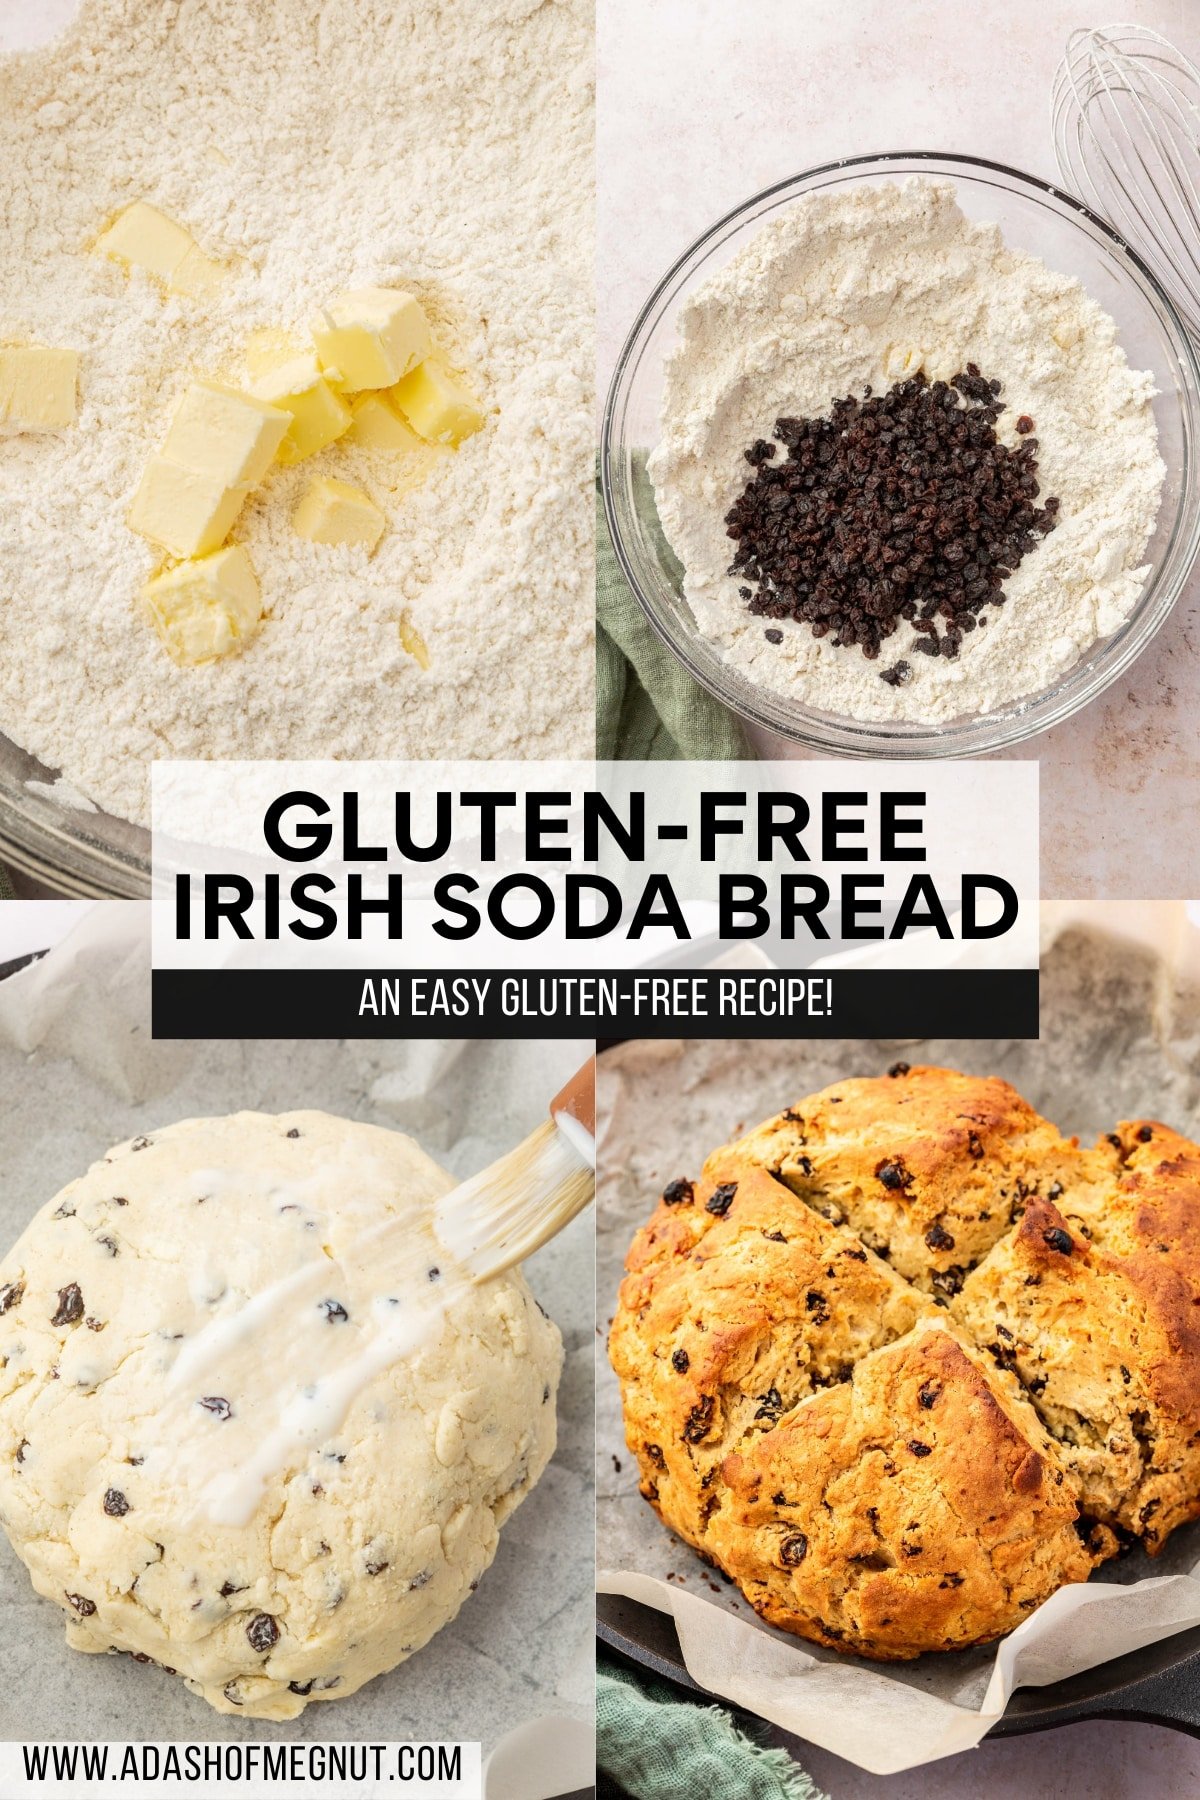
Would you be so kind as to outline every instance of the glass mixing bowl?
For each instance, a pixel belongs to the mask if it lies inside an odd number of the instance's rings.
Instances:
[[[1145,648],[1175,603],[1200,547],[1197,457],[1200,452],[1200,362],[1177,311],[1155,276],[1111,228],[1072,197],[1033,177],[980,159],[914,152],[849,159],[804,173],[762,192],[719,221],[674,264],[651,294],[624,345],[610,385],[603,423],[600,474],[609,527],[621,568],[655,630],[697,681],[744,718],[818,752],[853,756],[950,757],[985,753],[1020,742],[1072,716],[1114,682]],[[1156,530],[1145,559],[1151,570],[1137,604],[1122,626],[1044,688],[996,711],[939,724],[860,722],[823,711],[758,685],[725,661],[717,643],[700,635],[683,593],[682,570],[663,533],[644,459],[658,441],[665,354],[675,341],[677,313],[682,303],[765,223],[808,194],[896,180],[911,175],[950,180],[967,217],[998,224],[1008,244],[1037,256],[1053,270],[1074,276],[1113,319],[1132,367],[1151,370],[1159,393],[1153,403],[1166,477]]]
[[[55,776],[0,731],[0,862],[59,895],[93,898],[136,898],[150,895],[150,832],[114,816],[70,805],[53,791]]]

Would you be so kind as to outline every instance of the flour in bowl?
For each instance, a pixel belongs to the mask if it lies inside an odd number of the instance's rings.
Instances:
[[[0,438],[0,730],[106,809],[141,823],[146,818],[152,758],[585,756],[592,746],[592,387],[593,363],[591,8],[581,0],[448,0],[426,5],[377,0],[171,0],[86,0],[73,27],[45,50],[0,60],[0,145],[6,194],[0,228],[0,344],[47,344],[80,352],[78,424],[66,431]],[[435,454],[418,486],[402,480],[389,453],[340,441],[299,467],[274,469],[235,526],[260,580],[266,624],[244,653],[198,668],[175,667],[141,613],[139,595],[161,557],[125,523],[131,501],[189,383],[212,378],[244,387],[246,344],[263,331],[307,336],[309,320],[339,292],[371,286],[406,288],[421,300],[440,350],[475,383],[489,423],[456,451]],[[98,235],[137,200],[154,205],[234,271],[211,297],[172,296],[152,276],[94,253]],[[333,475],[365,490],[389,521],[379,550],[312,544],[293,529],[293,511],[313,475]]]
[[[685,572],[685,594],[699,627],[749,679],[809,706],[861,721],[941,722],[1010,705],[1062,677],[1093,644],[1118,628],[1141,594],[1165,472],[1158,450],[1150,375],[1130,369],[1113,322],[1073,279],[1006,245],[995,225],[971,223],[957,206],[951,184],[917,180],[808,196],[766,226],[684,303],[677,318],[679,341],[667,359],[661,440],[648,462],[662,523]],[[752,614],[743,578],[728,573],[736,548],[725,518],[755,472],[745,453],[772,435],[777,418],[823,418],[840,398],[884,392],[915,375],[950,383],[970,366],[1000,383],[1003,406],[995,436],[1013,450],[1035,429],[1041,498],[1057,500],[1055,527],[1031,547],[1003,583],[1003,605],[983,605],[951,655],[916,655],[923,633],[903,619],[874,658],[813,632],[808,621]]]

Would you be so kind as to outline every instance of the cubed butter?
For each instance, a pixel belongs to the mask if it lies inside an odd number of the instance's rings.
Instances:
[[[279,462],[290,465],[302,461],[341,437],[350,427],[352,416],[349,405],[324,377],[315,357],[310,351],[263,374],[254,384],[253,393],[258,398],[290,415],[290,426],[277,451]]]
[[[398,289],[367,288],[345,293],[331,302],[312,323],[312,334],[322,368],[331,375],[335,370],[340,386],[351,392],[391,387],[431,353],[430,327],[420,303],[411,294]]]
[[[359,396],[351,403],[352,419],[348,440],[368,448],[395,451],[412,451],[421,448],[421,442],[391,404],[384,393],[369,392]]]
[[[173,293],[196,299],[207,299],[218,291],[230,273],[227,265],[209,256],[194,243],[172,273],[168,282],[169,290]]]
[[[155,207],[139,200],[127,208],[99,238],[97,248],[104,254],[129,266],[137,266],[168,283],[196,245],[189,232]]]
[[[242,510],[250,490],[244,486],[229,487],[219,477],[188,468],[161,455],[150,459],[127,519],[131,529],[182,559],[203,556],[221,547]]]
[[[54,431],[72,425],[76,418],[76,396],[79,357],[74,351],[38,346],[0,347],[0,427],[9,433]]]
[[[256,634],[261,622],[261,602],[258,582],[247,552],[240,546],[229,546],[201,558],[181,563],[150,580],[144,591],[145,601],[157,633],[173,658],[180,664],[198,665],[235,652]]]
[[[305,346],[297,343],[285,332],[277,328],[268,327],[255,331],[247,342],[245,350],[245,365],[252,381],[264,376],[305,354]]]
[[[299,534],[318,544],[360,544],[373,553],[387,525],[385,516],[364,492],[344,482],[326,477],[317,477],[312,480],[293,516],[293,524]]]
[[[129,266],[137,266],[168,281],[195,245],[190,233],[147,202],[138,201],[123,211],[99,238],[97,248],[104,254]]]
[[[263,479],[292,423],[291,414],[248,394],[216,382],[193,382],[180,401],[161,453],[168,460],[219,480],[227,488],[256,485]]]
[[[402,647],[418,664],[423,671],[428,671],[431,665],[430,655],[426,642],[414,626],[405,619],[400,619],[399,634]]]
[[[480,430],[484,423],[484,414],[469,394],[449,377],[436,361],[428,358],[392,388],[389,396],[402,415],[421,437],[431,442],[456,446],[467,437]]]

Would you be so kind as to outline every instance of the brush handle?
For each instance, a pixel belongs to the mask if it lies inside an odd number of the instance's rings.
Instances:
[[[594,1055],[581,1067],[556,1096],[550,1106],[550,1116],[555,1120],[562,1112],[577,1121],[594,1138],[596,1127],[596,1101],[595,1090],[596,1060]]]

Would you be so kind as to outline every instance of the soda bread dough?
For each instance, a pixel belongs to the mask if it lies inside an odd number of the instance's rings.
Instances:
[[[430,1207],[454,1182],[407,1136],[313,1112],[186,1121],[116,1148],[41,1210],[0,1267],[0,1519],[39,1592],[63,1609],[69,1644],[82,1651],[123,1651],[168,1667],[220,1711],[273,1720],[295,1717],[309,1701],[344,1697],[420,1648],[455,1615],[495,1556],[499,1527],[537,1480],[553,1452],[561,1339],[517,1272],[474,1289],[460,1280],[431,1234]]]
[[[661,440],[649,460],[660,518],[684,569],[684,590],[700,632],[721,644],[727,659],[757,683],[811,707],[863,721],[941,721],[995,710],[1050,684],[1129,615],[1145,584],[1143,561],[1154,527],[1165,473],[1151,403],[1152,377],[1129,367],[1113,321],[1075,281],[1005,243],[996,225],[970,222],[957,205],[952,184],[909,177],[902,185],[859,186],[805,197],[758,231],[679,307],[678,342],[667,357]],[[1013,447],[1022,413],[1035,421],[1041,494],[1061,499],[1059,522],[1004,583],[1005,605],[987,608],[955,659],[908,654],[916,634],[901,623],[876,661],[813,636],[807,624],[752,616],[728,571],[734,549],[724,518],[752,473],[743,453],[783,416],[824,417],[832,401],[871,386],[877,394],[922,367],[930,380],[949,380],[971,361],[1004,386],[997,437]],[[912,678],[900,686],[880,680],[880,671],[901,657],[910,661]],[[768,643],[764,626],[783,631],[782,644]]]
[[[593,746],[593,515],[592,8],[583,0],[536,6],[523,0],[280,0],[250,6],[233,0],[84,0],[76,23],[44,51],[0,58],[0,341],[57,344],[81,351],[78,422],[70,431],[0,441],[0,729],[111,813],[148,823],[148,765],[153,758],[586,757]],[[476,379],[490,422],[456,451],[431,451],[413,488],[407,457],[343,441],[303,466],[274,469],[236,526],[261,583],[266,622],[251,651],[199,669],[175,667],[139,610],[139,596],[158,559],[125,522],[149,455],[164,439],[182,392],[201,377],[246,384],[245,345],[258,331],[287,332],[306,344],[310,320],[335,293],[366,285],[401,286],[418,296],[449,364]],[[127,271],[92,248],[116,213],[138,199],[157,205],[230,270],[212,297],[172,296],[148,273]],[[292,513],[313,475],[329,473],[365,490],[390,519],[379,550],[311,544],[293,530]],[[404,644],[424,640],[428,669]]]

